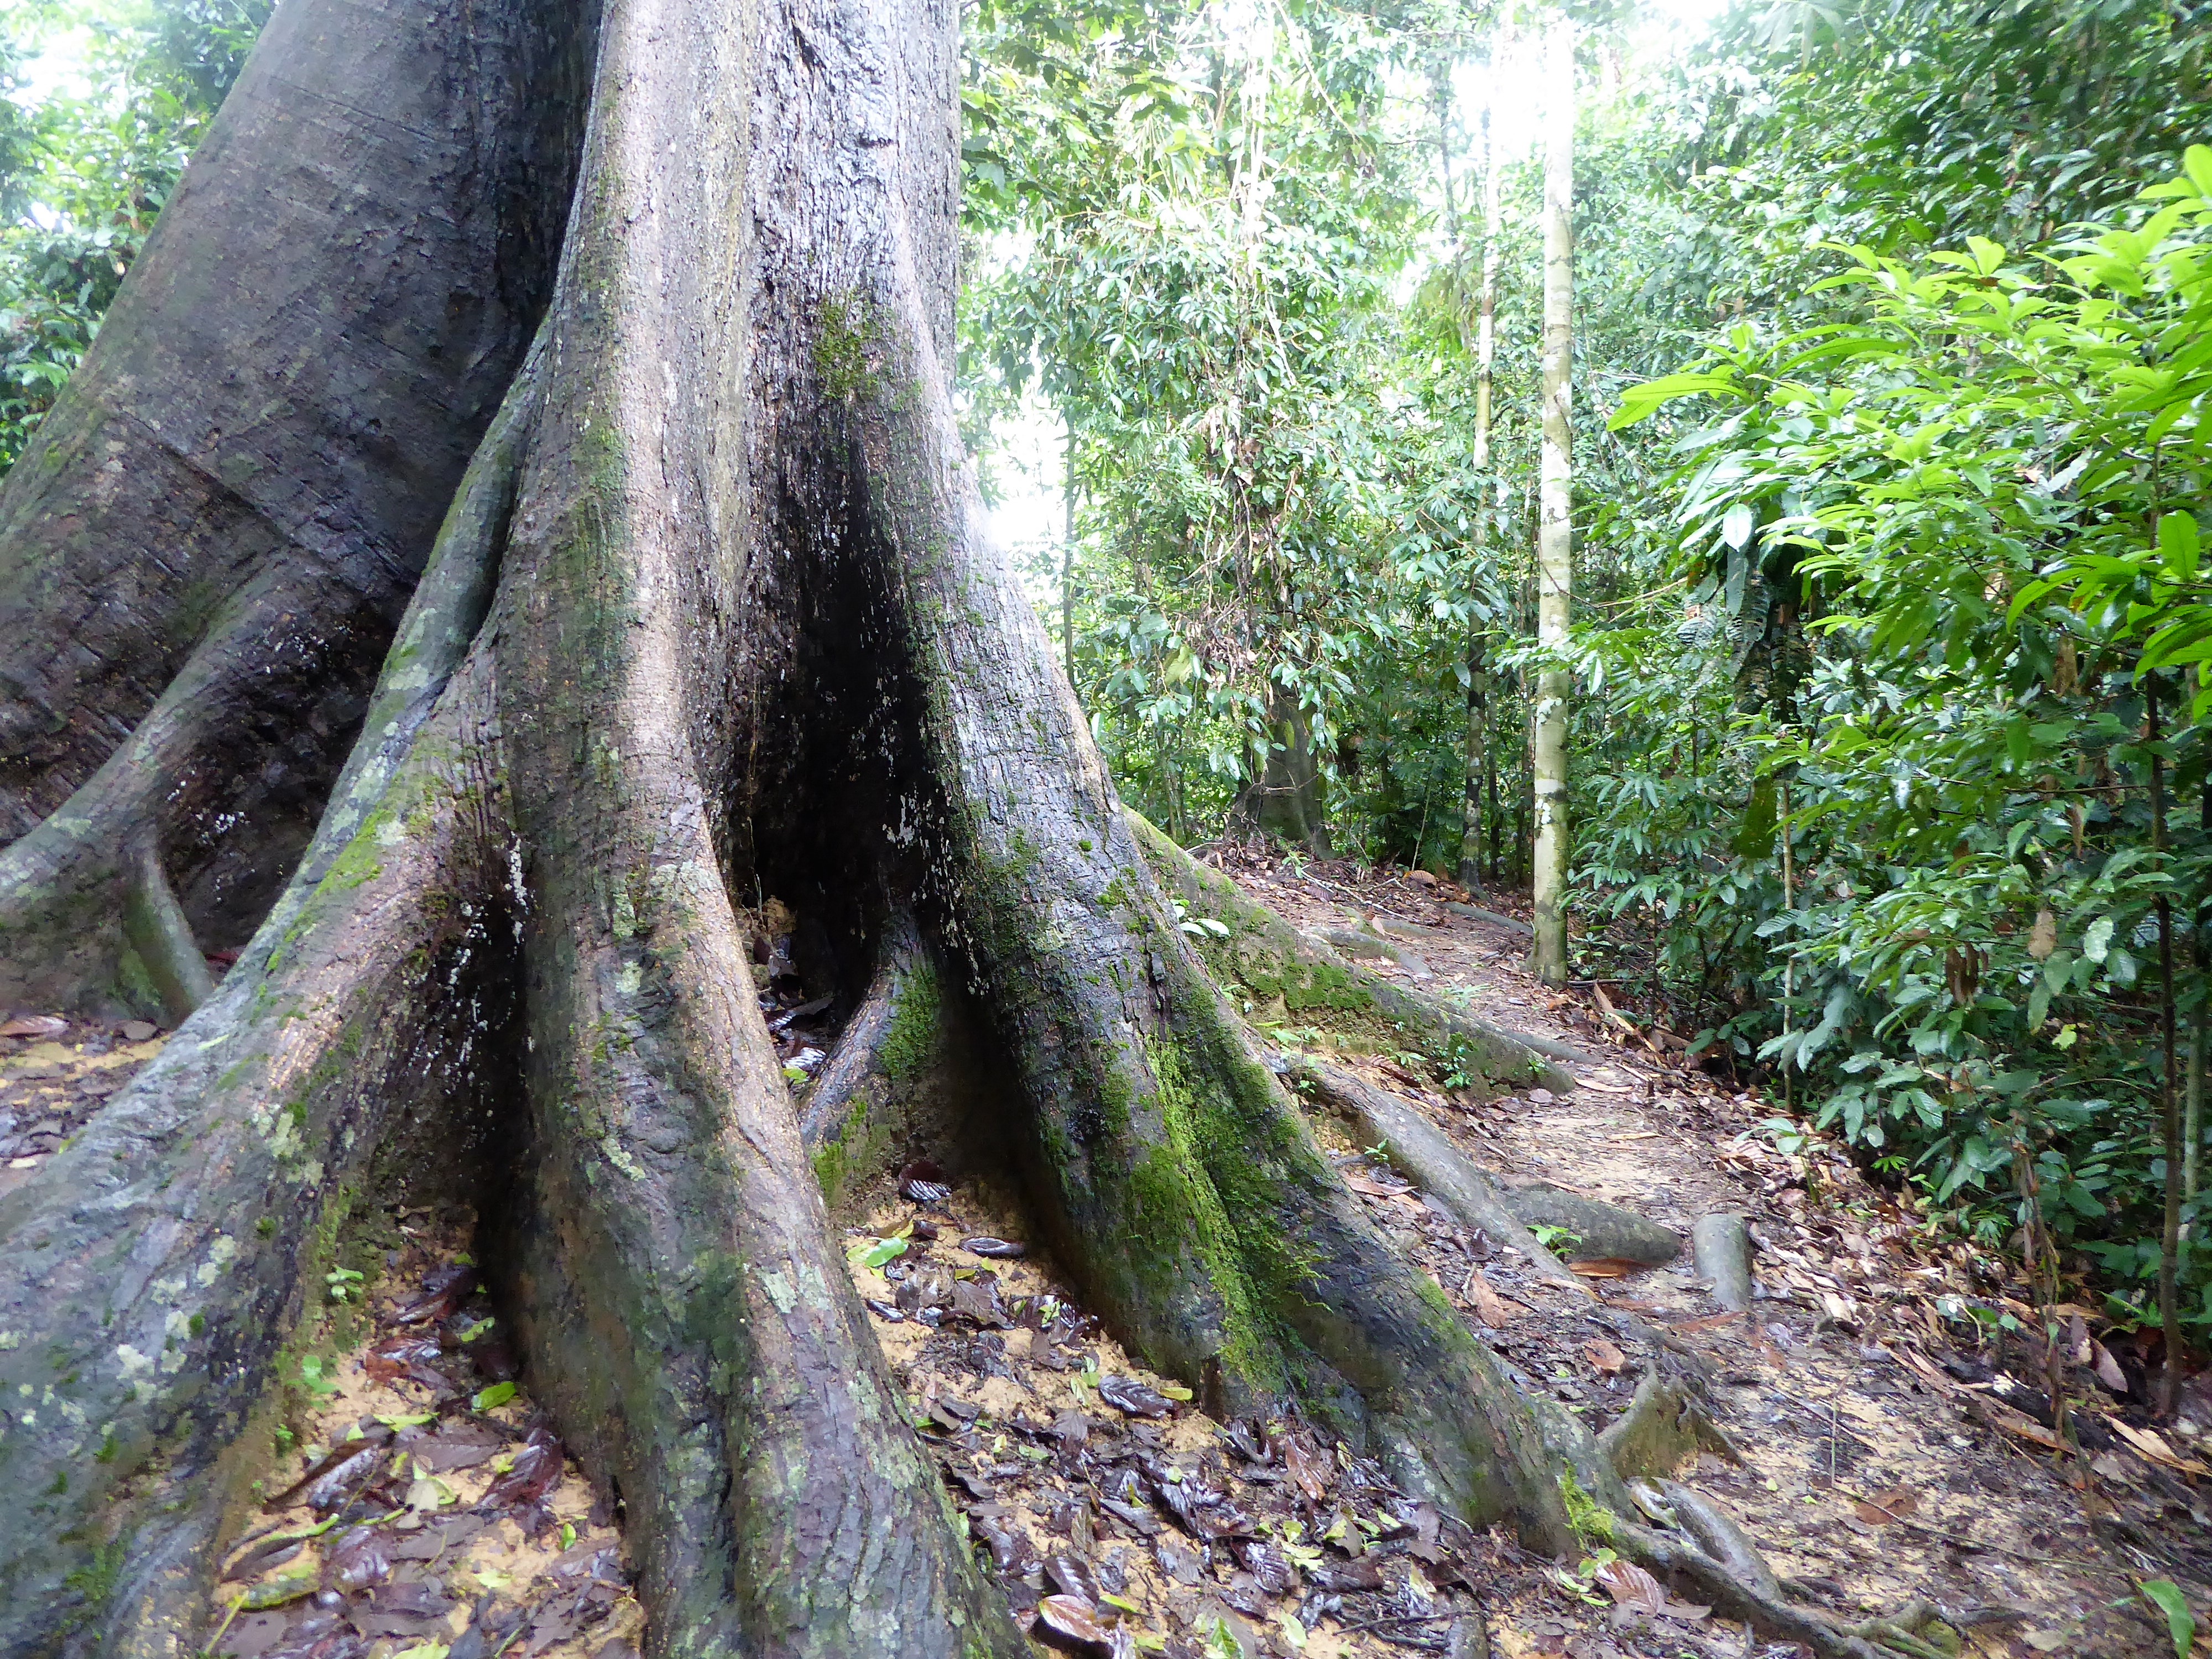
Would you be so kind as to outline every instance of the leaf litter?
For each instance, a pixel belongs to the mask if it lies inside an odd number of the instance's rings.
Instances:
[[[139,1020],[113,1021],[42,1013],[20,1013],[0,1022],[0,1196],[25,1182],[150,1060],[159,1054],[166,1039],[151,1024]]]
[[[263,1485],[269,1493],[223,1556],[216,1598],[228,1615],[208,1654],[247,1659],[637,1659],[645,1629],[613,1516],[516,1379],[516,1366],[468,1253],[472,1218],[458,1212],[434,1226],[421,1216],[369,1297],[354,1340],[334,1355],[307,1357],[298,1379],[307,1404],[287,1428],[298,1445]]]
[[[1622,1659],[1640,1653],[1742,1655],[1741,1632],[1708,1650],[1686,1605],[1672,1600],[1618,1628],[1593,1612],[1586,1589],[1564,1591],[1541,1561],[1501,1535],[1476,1533],[1394,1486],[1375,1463],[1309,1424],[1287,1417],[1218,1422],[1200,1413],[1189,1389],[1140,1366],[1082,1309],[1043,1250],[987,1255],[976,1242],[1021,1242],[1027,1232],[984,1188],[937,1182],[925,1206],[893,1195],[850,1230],[848,1264],[891,1369],[979,1559],[1024,1628],[1047,1650],[1101,1659],[1152,1653],[1176,1659],[1305,1659],[1475,1650],[1471,1634],[1486,1624],[1492,1651],[1508,1658],[1559,1654],[1560,1641],[1593,1633],[1583,1659]],[[884,1259],[877,1246],[902,1237],[908,1249]],[[946,1225],[921,1237],[923,1212]]]

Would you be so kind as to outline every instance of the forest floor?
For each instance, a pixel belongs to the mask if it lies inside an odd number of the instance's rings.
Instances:
[[[1641,1042],[1583,992],[1552,993],[1524,975],[1513,902],[1389,874],[1249,857],[1212,854],[1253,896],[1315,933],[1382,929],[1395,953],[1371,964],[1506,1027],[1576,1048],[1575,1087],[1485,1101],[1446,1088],[1412,1055],[1334,1055],[1429,1115],[1473,1160],[1507,1181],[1537,1179],[1634,1209],[1685,1237],[1701,1213],[1745,1213],[1757,1241],[1760,1297],[1749,1316],[1718,1311],[1685,1255],[1655,1271],[1592,1262],[1581,1295],[1433,1209],[1379,1156],[1321,1125],[1323,1140],[1384,1231],[1431,1273],[1526,1389],[1549,1393],[1602,1429],[1664,1350],[1705,1377],[1706,1403],[1735,1455],[1704,1451],[1679,1476],[1736,1517],[1793,1591],[1853,1621],[1930,1602],[1962,1636],[1964,1654],[2152,1659],[2174,1644],[2136,1587],[2148,1577],[2179,1582],[2202,1613],[2212,1592],[2205,1487],[2212,1397],[2192,1378],[2182,1423],[2153,1426],[2128,1339],[2086,1308],[2060,1307],[2076,1454],[2060,1451],[2032,1338],[2042,1318],[1996,1262],[1931,1229],[1817,1136],[1777,1149],[1770,1106]],[[1798,1651],[1674,1600],[1598,1553],[1581,1565],[1550,1563],[1405,1498],[1371,1464],[1300,1423],[1213,1423],[1097,1329],[1004,1192],[936,1185],[927,1165],[910,1168],[848,1228],[853,1276],[956,1509],[1024,1625],[1065,1651],[1205,1659],[1481,1653],[1478,1632],[1502,1659],[1771,1659]],[[246,1659],[481,1659],[502,1653],[627,1659],[641,1638],[611,1515],[532,1408],[468,1259],[470,1216],[397,1212],[362,1282],[331,1287],[343,1305],[299,1385],[282,1491],[228,1558],[224,1598],[243,1603],[216,1650]],[[148,1028],[29,1016],[0,1025],[0,1193],[27,1178],[164,1040]],[[1318,1031],[1267,1030],[1285,1049],[1322,1045]]]

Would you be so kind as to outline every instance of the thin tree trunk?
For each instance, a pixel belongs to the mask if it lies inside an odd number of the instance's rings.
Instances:
[[[2159,1395],[2160,1413],[2171,1417],[2177,1410],[2180,1377],[2181,1334],[2177,1284],[2182,1197],[2182,1104],[2177,1072],[2176,1002],[2170,895],[2161,890],[2155,900],[2160,970],[2161,1118],[2165,1164],[2161,1245],[2158,1291],[2164,1350]],[[2153,844],[2163,870],[2166,845],[2165,768],[2160,747],[2162,739],[2157,676],[2146,676],[2144,684],[2150,756],[2150,799]]]
[[[2183,1201],[2191,1206],[2198,1194],[2203,1126],[2202,1115],[2208,1069],[2208,1036],[2212,1036],[2212,981],[2208,981],[2208,957],[2204,933],[2206,918],[2200,908],[2192,933],[2191,956],[2194,972],[2191,1024],[2187,1062],[2183,1128]]]
[[[1075,463],[1075,436],[1071,418],[1066,420],[1064,451],[1064,520],[1060,604],[1061,641],[1063,668],[1072,687],[1073,681],[1073,591],[1077,532],[1077,485]]]
[[[1480,479],[1478,489],[1485,495],[1491,462],[1492,398],[1500,198],[1498,171],[1492,147],[1491,112],[1486,104],[1482,122],[1484,158],[1483,231],[1475,347],[1477,369],[1473,463]],[[1486,621],[1472,624],[1467,653],[1468,690],[1467,761],[1462,841],[1459,876],[1462,884],[1474,890],[1480,885],[1483,787],[1492,768]],[[1486,580],[1489,511],[1479,500],[1474,531],[1474,558],[1476,581]]]
[[[1537,564],[1539,584],[1538,643],[1549,653],[1563,653],[1568,641],[1572,586],[1571,386],[1572,283],[1571,249],[1573,98],[1572,24],[1562,16],[1552,23],[1547,43],[1547,143],[1545,190],[1541,503]],[[1547,984],[1564,984],[1567,973],[1565,898],[1569,849],[1566,788],[1569,674],[1563,665],[1551,665],[1539,672],[1530,750],[1535,817],[1532,878],[1534,933],[1530,969]]]

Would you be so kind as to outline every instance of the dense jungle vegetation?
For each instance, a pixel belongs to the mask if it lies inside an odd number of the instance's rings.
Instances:
[[[2212,290],[2207,8],[2193,0],[1773,0],[1699,18],[1620,4],[1574,7],[1573,617],[1563,645],[1539,641],[1536,565],[1542,313],[1540,43],[1559,13],[1288,0],[980,0],[967,14],[963,375],[978,447],[1042,427],[1060,450],[1064,518],[1035,549],[1035,592],[1126,798],[1188,844],[1226,832],[1285,835],[1296,854],[1394,861],[1509,891],[1531,878],[1536,812],[1529,738],[1540,673],[1568,672],[1569,966],[1652,1038],[1743,1080],[1846,1141],[1950,1225],[2077,1273],[2150,1321],[2167,1263],[2179,1322],[2212,1328],[2212,1244],[2195,1224],[2212,981],[2212,585],[2202,556]],[[10,461],[76,361],[260,21],[254,0],[11,10],[0,66],[0,461]],[[1478,415],[1486,255],[1495,345],[1487,430]]]

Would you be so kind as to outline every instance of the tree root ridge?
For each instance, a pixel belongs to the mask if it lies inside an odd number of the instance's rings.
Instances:
[[[1618,1522],[1613,1536],[1622,1553],[1661,1577],[1729,1616],[1747,1621],[1775,1638],[1804,1643],[1823,1659],[1881,1659],[1881,1654],[1864,1636],[1845,1629],[1817,1612],[1775,1596],[1694,1547],[1632,1522]]]

